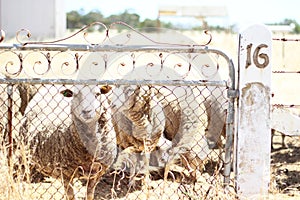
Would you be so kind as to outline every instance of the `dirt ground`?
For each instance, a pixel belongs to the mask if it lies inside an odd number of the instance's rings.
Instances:
[[[151,175],[151,179],[147,179],[143,176],[138,176],[134,178],[134,181],[130,182],[127,174],[118,173],[109,173],[104,176],[96,188],[95,199],[127,199],[148,199],[152,200],[161,199],[187,199],[191,200],[200,199],[237,199],[234,193],[233,188],[229,191],[224,190],[221,185],[222,180],[218,180],[215,172],[211,172],[203,173],[195,185],[188,182],[189,181],[182,182],[175,180],[169,177],[168,181],[163,181],[162,172],[158,173],[154,173]],[[262,199],[270,199],[274,200],[281,199],[300,199],[300,137],[284,137],[285,146],[282,145],[282,138],[280,133],[275,133],[274,138],[273,147],[271,154],[271,175],[270,192],[269,196]],[[63,188],[55,181],[57,185],[54,189],[52,180],[46,180],[48,179],[42,181],[42,183],[36,183],[36,188],[31,188],[37,191],[47,191],[48,194],[40,196],[38,197],[42,199],[47,199],[50,195],[55,199],[63,199]],[[77,196],[80,199],[84,199],[84,188],[80,182],[76,186],[78,191]],[[179,173],[173,177],[181,177]],[[213,168],[213,166],[207,166],[207,168]]]
[[[181,199],[193,200],[198,199],[207,199],[211,200],[218,199],[226,200],[237,199],[232,186],[229,190],[225,190],[222,186],[223,180],[215,170],[210,172],[206,171],[200,177],[195,185],[190,183],[186,179],[182,183],[178,179],[174,179],[170,176],[168,181],[163,181],[162,173],[153,173],[151,179],[146,179],[142,176],[135,177],[133,183],[128,180],[128,174],[121,174],[109,173],[104,176],[97,186],[95,196],[95,200],[112,199],[120,199],[133,200],[146,199],[152,200],[161,199],[170,199],[174,200]],[[300,137],[285,137],[286,148],[281,145],[281,135],[276,133],[274,140],[274,148],[271,153],[271,180],[269,197],[260,199],[271,199],[269,200],[286,199],[292,200],[300,199]],[[0,200],[8,200],[6,199],[17,200],[25,199],[44,200],[55,199],[59,200],[64,199],[64,190],[59,180],[36,176],[34,181],[30,183],[22,182],[15,182],[12,186],[16,188],[12,191],[16,191],[14,194],[6,195],[8,187],[4,187],[11,182],[0,185]],[[78,200],[83,200],[85,195],[85,187],[79,182],[74,186],[77,193]],[[205,166],[207,169],[215,169],[217,165],[213,164]],[[174,173],[175,177],[183,177]],[[5,166],[1,166],[1,169],[5,170]],[[8,179],[4,177],[4,181]]]
[[[108,176],[99,183],[100,187],[98,187],[98,195],[102,194],[106,194],[106,197],[111,197],[115,195],[120,199],[146,199],[144,198],[153,199],[236,199],[235,195],[224,192],[222,188],[214,188],[211,186],[198,186],[202,184],[199,180],[194,187],[188,184],[182,184],[174,182],[163,182],[162,178],[158,175],[156,180],[151,181],[148,188],[140,187],[141,181],[135,181],[136,184],[129,187],[128,179],[120,180],[120,176],[116,176],[117,180],[113,180],[113,176]],[[300,199],[300,137],[290,137],[286,136],[284,139],[284,146],[282,143],[282,134],[275,132],[273,140],[273,148],[271,154],[271,173],[270,194],[266,199]],[[205,183],[208,178],[209,174],[203,174]],[[148,194],[148,198],[146,195],[145,190],[149,189]],[[114,182],[119,184],[112,185]],[[219,192],[214,191],[219,189]],[[141,195],[142,191],[145,194]],[[114,189],[111,191],[113,185]]]
[[[142,200],[147,199],[151,200],[164,199],[180,200],[201,199],[234,199],[234,191],[232,187],[225,190],[222,186],[223,177],[218,174],[219,171],[209,169],[215,169],[217,163],[208,163],[206,166],[208,170],[201,174],[198,174],[196,184],[190,178],[179,173],[173,172],[170,173],[166,181],[163,180],[163,171],[152,172],[148,179],[145,174],[133,177],[129,177],[129,174],[125,172],[115,171],[107,172],[98,184],[95,193],[95,200],[121,199],[132,200]],[[27,186],[30,190],[29,199],[36,199],[45,200],[50,198],[53,199],[64,199],[64,190],[60,182],[51,178],[38,179],[38,176],[35,183],[31,183]],[[78,199],[81,200],[85,199],[85,182],[76,182],[74,190]]]
[[[271,181],[271,193],[284,195],[287,198],[300,198],[300,137],[285,137],[284,141],[286,142],[284,147],[281,142],[282,138],[280,133],[275,133],[273,149],[271,155],[271,170],[272,174]]]

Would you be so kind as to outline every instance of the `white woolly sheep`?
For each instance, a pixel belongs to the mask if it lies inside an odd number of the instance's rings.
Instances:
[[[151,166],[160,167],[168,162],[166,171],[168,171],[172,163],[180,158],[186,167],[193,170],[200,166],[210,152],[207,139],[205,137],[205,125],[207,118],[203,102],[197,89],[189,86],[183,87],[142,86],[126,86],[117,86],[113,91],[114,97],[112,102],[113,108],[113,118],[115,129],[117,133],[117,144],[124,149],[131,147],[129,153],[133,153],[145,151],[145,140],[150,144],[149,150],[152,158],[150,161]]]
[[[197,87],[187,86],[176,87],[174,86],[157,87],[158,95],[157,93],[158,98],[162,104],[166,118],[166,124],[164,132],[164,137],[172,141],[172,147],[168,150],[169,157],[166,163],[165,174],[165,180],[172,165],[179,159],[181,160],[184,167],[188,169],[193,177],[195,178],[195,170],[200,167],[201,168],[211,150],[209,148],[207,139],[205,136],[205,128],[207,125],[207,114],[203,103],[204,99],[201,97],[200,92]]]
[[[149,156],[152,152],[156,150],[158,142],[161,142],[163,133],[165,126],[165,117],[162,106],[155,95],[154,90],[151,86],[123,85],[118,85],[113,90],[112,108],[113,114],[113,121],[117,136],[117,145],[124,151],[120,155],[117,163],[123,161],[124,157],[127,159],[134,156],[140,157],[144,163],[145,167],[150,167],[148,161],[149,157],[145,160],[145,157],[141,158],[139,153],[144,153]],[[133,170],[142,170],[140,169],[136,169],[136,166],[132,167],[128,166],[133,174]],[[138,158],[131,158],[134,160]]]
[[[134,109],[136,113],[142,113],[147,108],[145,98],[147,93],[152,95],[148,96],[156,105],[154,106],[159,114],[161,130],[163,128],[163,134],[156,134],[148,132],[149,135],[153,134],[157,136],[156,141],[152,141],[152,151],[151,156],[155,154],[156,160],[160,160],[165,163],[160,163],[155,165],[161,166],[167,162],[171,164],[180,157],[187,168],[195,170],[197,167],[202,165],[207,156],[218,143],[225,123],[225,110],[226,100],[223,96],[223,91],[219,88],[215,86],[182,86],[178,87],[174,86],[142,86],[144,94],[139,94],[140,90],[135,90],[135,86],[120,86],[115,88],[113,93],[115,97],[111,103],[119,109],[118,113],[114,112],[113,115],[118,124],[116,130],[118,132],[123,131],[132,134],[119,134],[122,135],[131,135],[135,134],[135,138],[141,138],[146,135],[141,131],[133,133],[132,126],[132,121],[125,116]],[[143,140],[123,139],[118,139],[118,144],[126,148],[133,145],[135,149],[143,150],[144,146]],[[164,73],[163,72],[154,77],[148,77],[145,73],[147,67],[136,67],[134,73],[142,76],[146,79],[163,79]],[[128,74],[122,78],[131,80],[135,78]],[[171,69],[163,69],[168,70],[168,74],[177,72]],[[218,75],[215,79],[219,80],[221,79]],[[127,114],[123,113],[125,107]],[[146,125],[142,126],[146,131]],[[169,156],[163,155],[169,152]],[[163,144],[162,148],[158,147]],[[139,117],[144,116],[140,114]]]
[[[152,88],[155,97],[159,103],[158,107],[162,107],[165,119],[164,130],[157,144],[169,143],[164,147],[166,152],[169,148],[170,155],[168,163],[172,163],[176,156],[180,156],[184,159],[188,159],[193,163],[193,168],[205,159],[212,149],[217,147],[224,129],[227,100],[224,96],[224,90],[216,86],[183,86],[179,87],[167,86],[146,86]],[[117,79],[136,81],[150,80],[154,81],[171,80],[189,80],[193,81],[197,80],[220,81],[228,79],[228,75],[227,69],[219,69],[219,55],[207,53],[195,54],[183,54],[160,52],[161,53],[145,52],[135,52],[129,55],[123,54],[117,54],[113,55],[109,58],[108,69],[108,76],[112,76]],[[181,42],[185,44],[192,43],[196,43],[187,38],[173,32],[167,37],[177,44]],[[120,120],[119,127],[131,127],[124,125],[132,123],[128,120]],[[124,88],[124,94],[119,102],[131,102],[130,98],[124,99],[126,92]],[[132,141],[132,146],[139,146],[143,148],[143,144],[136,141]],[[140,46],[141,40],[131,40],[127,42],[138,42]],[[128,128],[123,128],[128,132],[133,131]],[[167,35],[159,33],[159,37]],[[122,90],[116,97],[122,95]],[[226,75],[226,77],[221,77],[221,74]],[[170,142],[173,144],[170,149]],[[180,37],[182,41],[176,39]],[[123,36],[128,34],[126,31]],[[120,140],[122,143],[126,140]],[[116,42],[118,37],[116,35]]]
[[[31,160],[34,167],[44,174],[56,178],[61,178],[64,183],[65,191],[69,199],[75,199],[72,183],[74,178],[80,178],[87,179],[87,199],[90,200],[94,198],[94,194],[95,188],[101,177],[113,162],[116,156],[116,136],[112,125],[109,101],[105,95],[111,88],[107,86],[102,87],[93,85],[88,86],[84,85],[76,85],[71,87],[50,85],[46,85],[40,88],[26,108],[20,131],[20,134],[27,145],[32,156]]]

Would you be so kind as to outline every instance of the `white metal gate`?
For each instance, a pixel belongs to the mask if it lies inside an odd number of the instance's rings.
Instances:
[[[60,199],[67,195],[71,198],[75,197],[98,198],[114,198],[125,197],[130,199],[159,198],[215,198],[224,185],[234,185],[234,175],[231,168],[232,160],[235,107],[234,103],[238,95],[235,85],[235,70],[231,59],[222,51],[208,47],[212,36],[207,32],[208,42],[202,45],[161,42],[156,42],[153,38],[166,36],[163,32],[141,33],[121,22],[113,24],[124,26],[130,30],[115,37],[110,36],[111,27],[107,27],[101,23],[91,24],[103,26],[106,30],[100,42],[84,44],[63,44],[64,40],[49,42],[21,42],[16,45],[2,45],[0,55],[0,69],[3,76],[0,80],[1,90],[1,115],[3,120],[1,124],[2,143],[7,149],[9,161],[8,166],[13,168],[13,175],[18,177],[23,189],[29,191],[28,198],[41,199],[53,198]],[[90,26],[87,26],[72,36],[80,34]],[[87,186],[87,192],[82,189],[85,182]],[[99,182],[98,187],[94,186],[93,181]],[[77,178],[86,180],[78,183]],[[85,33],[84,38],[89,41]],[[170,191],[164,190],[166,186]]]

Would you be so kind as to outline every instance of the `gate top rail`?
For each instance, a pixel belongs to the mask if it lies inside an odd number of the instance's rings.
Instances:
[[[36,78],[30,80],[31,85],[32,84],[56,84],[71,85],[75,84],[90,85],[95,85],[99,84],[104,85],[145,85],[143,84],[150,85],[171,86],[200,86],[198,85],[205,86],[216,86],[227,87],[227,85],[226,81],[211,81],[201,80],[197,81],[181,80],[127,80],[123,79],[109,80],[98,80],[94,79],[84,80],[59,79],[40,79]],[[16,79],[4,78],[0,78],[0,82],[6,84],[12,84],[27,83],[29,79]]]
[[[33,42],[21,40],[21,34],[29,39],[31,35],[29,31],[25,29],[18,30],[16,39],[20,44],[0,44],[0,72],[8,79],[2,79],[2,82],[13,82],[12,78],[24,79],[28,78],[41,82],[41,77],[46,78],[45,82],[55,81],[55,78],[67,83],[67,79],[84,81],[88,79],[100,81],[111,81],[113,76],[114,81],[118,81],[126,75],[125,79],[129,78],[128,73],[145,74],[139,67],[142,66],[145,72],[146,76],[139,79],[145,83],[173,85],[174,83],[183,85],[200,83],[206,85],[224,85],[223,80],[229,80],[230,88],[234,88],[235,81],[234,76],[235,71],[232,60],[223,51],[216,49],[208,48],[213,36],[207,31],[203,32],[208,36],[208,40],[202,44],[198,44],[187,42],[183,44],[166,42],[158,42],[128,25],[123,22],[116,22],[107,27],[106,25],[100,22],[95,22],[84,27],[70,36],[65,38],[51,41],[39,41]],[[105,29],[103,41],[96,43],[92,43],[87,38],[88,33],[83,31],[86,31],[89,27],[98,25]],[[88,44],[70,44],[64,42],[77,35],[84,32],[84,38]],[[130,30],[115,37],[111,37],[110,32],[111,28],[117,25],[123,26]],[[214,79],[214,77],[219,75],[220,66],[223,68],[227,78],[223,79]],[[166,80],[156,79],[155,75],[161,75],[165,77],[172,77]],[[84,70],[91,70],[85,78],[77,77],[82,75]],[[191,80],[185,78],[194,73],[201,73],[201,76],[192,76]],[[110,76],[105,76],[110,69]],[[54,76],[57,71],[60,75]],[[154,74],[148,73],[148,71],[154,72]],[[173,83],[167,82],[173,79]],[[208,80],[216,82],[208,83]],[[127,74],[123,73],[124,70]]]
[[[220,50],[216,49],[212,49],[207,46],[203,47],[192,45],[152,45],[96,45],[92,45],[70,44],[52,44],[28,45],[24,46],[20,44],[13,44],[11,45],[0,45],[0,50],[19,51],[28,51],[32,50],[32,51],[36,50],[41,51],[58,51],[62,52],[67,51],[78,51],[82,52],[86,51],[91,52],[145,52],[154,52],[161,51],[169,53],[215,53],[220,55],[229,61],[230,59],[225,53]]]

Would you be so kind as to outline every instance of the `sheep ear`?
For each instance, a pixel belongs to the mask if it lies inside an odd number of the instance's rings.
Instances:
[[[65,90],[59,92],[65,97],[72,97],[73,96],[73,92],[69,89],[65,89]]]
[[[101,94],[106,94],[113,88],[111,86],[107,85],[105,86],[101,86],[100,91],[101,89]]]

